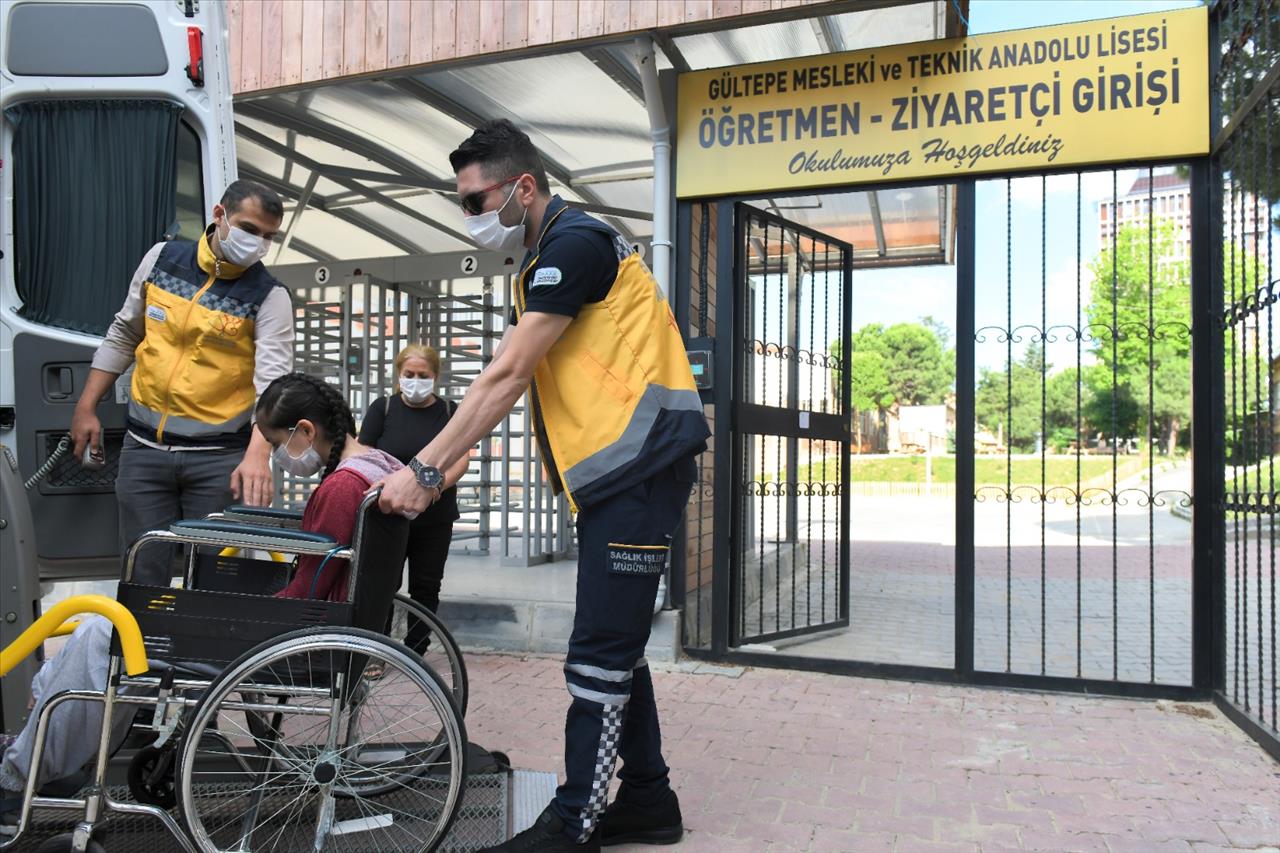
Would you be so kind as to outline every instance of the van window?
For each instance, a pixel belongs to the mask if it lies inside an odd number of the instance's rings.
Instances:
[[[197,241],[205,225],[208,212],[204,204],[202,163],[200,141],[196,131],[187,122],[181,121],[178,128],[176,151],[176,220],[178,227],[176,237]]]
[[[164,100],[32,100],[5,109],[13,134],[15,285],[23,304],[19,314],[33,322],[101,335],[121,305],[134,272],[146,251],[181,224],[183,236],[198,237],[203,217],[199,144],[192,129],[180,122],[183,107]]]

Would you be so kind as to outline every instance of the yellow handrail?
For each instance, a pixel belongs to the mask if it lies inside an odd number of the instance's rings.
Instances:
[[[83,613],[94,613],[103,616],[112,622],[119,634],[126,672],[130,675],[139,675],[149,669],[140,630],[135,619],[126,607],[115,600],[101,595],[90,594],[71,597],[56,604],[47,611],[8,646],[0,651],[0,676],[6,675],[22,660],[32,653],[44,640],[53,635],[71,616]]]

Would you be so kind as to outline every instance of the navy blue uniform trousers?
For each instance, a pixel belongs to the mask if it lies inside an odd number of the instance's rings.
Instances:
[[[650,671],[643,655],[650,633],[657,588],[669,555],[672,538],[687,503],[696,474],[695,457],[688,457],[641,482],[580,510],[577,519],[579,554],[575,619],[565,665],[566,682],[572,698],[566,721],[566,782],[558,788],[554,807],[570,835],[583,842],[591,835],[607,802],[609,784],[617,758],[621,758],[620,780],[643,795],[659,795],[669,786],[668,768],[662,756],[660,730]]]

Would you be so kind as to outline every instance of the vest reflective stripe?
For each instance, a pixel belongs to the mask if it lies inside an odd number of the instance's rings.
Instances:
[[[702,413],[702,403],[696,390],[672,389],[650,384],[643,394],[621,436],[603,449],[583,459],[562,473],[566,487],[571,493],[617,470],[639,457],[659,415],[664,410],[682,410]]]
[[[709,434],[683,343],[669,306],[639,255],[632,253],[620,259],[615,279],[603,301],[586,304],[535,369],[532,399],[537,430],[551,471],[558,476],[574,511],[703,448]],[[596,230],[617,240],[615,231],[577,211],[562,207],[549,218],[538,241],[540,248],[551,227],[567,213],[576,228]],[[513,282],[517,318],[525,312],[525,281],[539,258],[537,251]]]
[[[172,414],[165,415],[156,411],[142,406],[131,400],[129,407],[129,416],[137,422],[159,432],[163,420],[164,431],[170,435],[179,435],[189,437],[208,437],[235,432],[249,424],[251,419],[251,411],[246,411],[228,421],[212,424]]]
[[[129,413],[131,428],[145,430],[147,439],[163,442],[234,440],[250,423],[255,394],[253,382],[255,354],[254,327],[257,310],[276,282],[261,268],[247,270],[217,261],[204,238],[197,245],[176,242],[165,245],[148,275],[145,290],[145,333],[135,352],[136,364],[132,380]]]

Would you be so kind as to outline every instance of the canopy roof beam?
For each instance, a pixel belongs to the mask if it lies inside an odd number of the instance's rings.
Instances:
[[[355,193],[435,229],[469,246],[476,246],[471,238],[440,223],[428,216],[408,206],[362,184],[356,180],[333,172],[327,166],[288,148],[280,142],[237,121],[237,133],[252,142],[278,155],[295,161],[300,165],[333,181]],[[365,172],[378,178],[395,177],[373,172]],[[365,170],[353,170],[360,173]]]
[[[433,188],[443,192],[452,191],[454,184],[421,168],[419,164],[365,138],[317,118],[312,114],[278,101],[256,100],[236,104],[236,113],[257,120],[319,140],[356,154],[399,175],[410,176],[434,182]]]
[[[583,55],[636,100],[641,106],[646,105],[642,82],[636,70],[627,62],[614,55],[607,46],[597,46],[583,49]]]
[[[313,193],[308,202],[309,206],[322,210],[336,218],[367,232],[408,254],[420,254],[426,252],[424,247],[407,240],[391,229],[386,227],[369,217],[350,209],[328,210],[324,197]],[[279,194],[294,200],[300,200],[305,189],[285,182],[263,171],[242,163],[239,168],[244,175],[275,190]]]
[[[491,120],[458,103],[419,78],[393,78],[387,82],[401,91],[438,110],[458,122],[473,129]],[[540,150],[544,166],[549,176],[565,187],[573,189],[587,204],[578,206],[585,210],[615,216],[605,212],[605,203],[599,195],[589,189],[574,187],[570,170]],[[634,236],[624,223],[614,219],[611,224],[629,241],[634,240]],[[650,214],[638,218],[651,218]],[[594,209],[588,205],[596,205]]]
[[[884,231],[882,214],[878,197],[878,192],[870,189],[867,194],[872,222],[876,240],[877,254],[881,257],[887,256],[887,243]]]
[[[814,33],[826,53],[840,53],[846,51],[845,43],[841,32],[833,19],[829,16],[817,16],[810,20]]]
[[[307,256],[317,261],[326,262],[333,262],[338,260],[337,257],[321,249],[298,238],[293,238],[289,244],[291,249]]]

